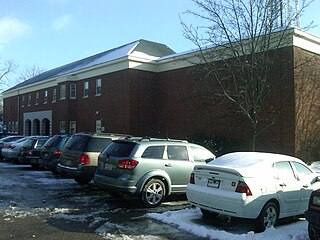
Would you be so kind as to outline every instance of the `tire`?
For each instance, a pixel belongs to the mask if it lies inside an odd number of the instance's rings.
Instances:
[[[89,183],[89,181],[90,183],[92,179],[84,178],[76,178],[74,179],[78,184],[83,185],[85,185]]]
[[[204,218],[208,219],[212,218],[216,218],[219,214],[219,213],[214,212],[204,209],[200,208],[202,209],[200,209],[202,214]]]
[[[156,207],[160,205],[164,199],[166,195],[166,192],[165,185],[161,180],[157,179],[150,179],[145,185],[141,194],[141,199],[144,206],[149,208]]]
[[[266,228],[274,227],[276,226],[279,214],[279,209],[277,205],[273,202],[267,202],[261,211],[261,212],[258,217],[255,221],[255,231],[257,232],[261,232],[265,231]]]
[[[310,240],[319,240],[320,238],[320,228],[315,224],[309,223],[308,226],[308,232]]]

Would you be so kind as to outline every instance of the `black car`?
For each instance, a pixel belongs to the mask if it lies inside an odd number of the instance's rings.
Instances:
[[[39,161],[40,166],[55,173],[58,173],[57,169],[57,165],[59,162],[59,158],[61,153],[61,149],[62,149],[64,145],[71,136],[72,135],[66,134],[57,134],[48,139],[48,141],[42,146],[41,153],[41,157]]]
[[[308,221],[308,231],[310,240],[319,240],[320,238],[320,189],[313,191],[310,197],[308,209],[305,213],[306,220]]]
[[[49,138],[48,136],[33,136],[28,139],[22,146],[18,155],[18,159],[19,163],[24,164],[30,164],[32,167],[37,168],[40,166],[39,161],[41,150],[42,147]]]

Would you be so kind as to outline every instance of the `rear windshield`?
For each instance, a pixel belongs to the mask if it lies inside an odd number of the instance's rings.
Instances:
[[[112,139],[108,138],[91,138],[91,139],[88,144],[87,149],[88,152],[100,152],[112,142]]]
[[[52,137],[45,143],[44,147],[49,148],[50,148],[57,145],[58,144],[60,140],[60,136],[56,135]]]
[[[128,157],[132,151],[136,144],[137,143],[131,142],[120,142],[114,141],[105,149],[103,153],[106,154],[117,157]]]
[[[90,136],[86,135],[74,135],[74,136],[70,138],[67,142],[64,147],[70,150],[79,151],[83,151],[83,153],[86,149],[87,144],[90,138]]]

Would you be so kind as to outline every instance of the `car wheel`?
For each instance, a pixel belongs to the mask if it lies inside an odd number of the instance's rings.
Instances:
[[[211,218],[214,218],[218,216],[220,214],[215,212],[214,212],[204,209],[200,208],[202,209],[200,209],[202,214],[204,218],[209,218],[207,219]]]
[[[87,184],[93,179],[84,178],[76,178],[74,179],[78,184],[83,185]]]
[[[279,210],[277,205],[273,202],[268,202],[263,208],[260,214],[256,220],[255,223],[255,228],[256,232],[261,232],[265,231],[266,228],[274,227],[276,225],[278,218]]]
[[[309,223],[308,226],[308,232],[310,240],[316,240],[320,239],[320,228],[315,225],[316,224]]]
[[[159,206],[164,199],[166,194],[166,191],[164,183],[161,180],[157,179],[152,179],[146,183],[141,194],[141,199],[145,207],[155,207]]]

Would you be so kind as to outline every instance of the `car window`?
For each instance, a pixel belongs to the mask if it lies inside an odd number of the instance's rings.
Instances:
[[[193,146],[191,146],[191,153],[193,157],[194,162],[195,161],[199,161],[203,162],[208,159],[213,158],[213,154],[209,151],[205,149],[199,147]]]
[[[38,140],[38,141],[35,147],[36,148],[38,148],[36,149],[40,148],[46,143],[47,139],[42,139]]]
[[[313,173],[310,169],[305,166],[301,164],[296,162],[292,162],[292,163],[295,167],[297,171],[299,177],[302,178],[303,178]]]
[[[174,146],[170,145],[168,146],[167,147],[167,151],[168,159],[173,160],[188,160],[188,154],[186,146]]]
[[[57,146],[58,149],[61,149],[69,139],[71,137],[61,137],[59,142]]]
[[[274,164],[276,171],[276,176],[278,179],[282,179],[288,181],[292,180],[296,180],[294,173],[291,166],[289,162],[285,161],[283,162],[278,162]]]
[[[88,144],[87,149],[88,152],[100,152],[107,146],[112,142],[112,139],[108,138],[98,138],[92,137],[94,138],[91,138]]]
[[[136,145],[136,143],[132,142],[123,142],[113,141],[103,152],[103,154],[106,155],[106,154],[117,157],[127,157],[129,156]]]
[[[163,159],[163,157],[165,146],[149,146],[151,147],[147,147],[143,153],[141,157],[144,158],[162,159]]]
[[[36,140],[30,139],[26,140],[23,144],[23,147],[27,148],[31,148],[33,145],[35,141]]]
[[[65,145],[65,149],[66,148],[70,150],[79,151],[85,151],[85,149],[89,140],[90,137],[86,135],[75,135],[69,139]]]
[[[52,137],[45,143],[44,147],[49,148],[53,147],[53,146],[57,145],[60,139],[61,138],[57,135],[56,135]]]

